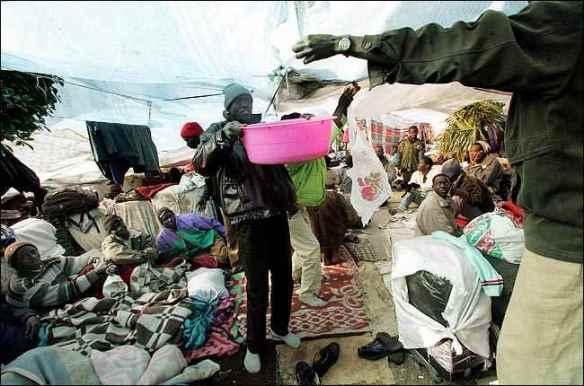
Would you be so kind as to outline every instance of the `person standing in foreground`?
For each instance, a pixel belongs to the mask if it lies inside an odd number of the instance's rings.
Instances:
[[[416,31],[410,28],[389,31],[379,35],[355,36],[310,35],[292,48],[307,63],[326,58],[340,53],[367,60],[371,88],[388,81],[414,84],[459,82],[466,86],[513,92],[505,133],[506,151],[520,185],[517,196],[517,203],[526,210],[525,227],[526,248],[501,333],[497,351],[497,369],[500,384],[583,384],[583,250],[583,175],[572,170],[583,170],[583,129],[584,75],[582,46],[583,22],[583,1],[533,1],[517,14],[510,16],[491,10],[484,12],[474,23],[458,22],[446,29],[436,24],[429,24]]]
[[[224,121],[212,124],[202,137],[193,159],[196,168],[203,176],[214,176],[222,210],[229,221],[230,231],[239,246],[239,257],[242,262],[247,280],[247,351],[244,361],[245,369],[252,374],[261,371],[260,353],[266,342],[266,321],[269,287],[268,273],[271,273],[271,320],[272,336],[294,348],[300,347],[300,339],[288,330],[293,287],[290,238],[287,215],[287,211],[292,209],[296,201],[294,187],[286,169],[281,165],[255,165],[249,161],[240,138],[243,134],[241,125],[260,120],[252,113],[253,101],[251,93],[241,85],[233,83],[224,88]]]

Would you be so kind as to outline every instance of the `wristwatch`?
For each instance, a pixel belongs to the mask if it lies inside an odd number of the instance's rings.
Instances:
[[[336,48],[339,53],[343,53],[343,54],[347,52],[351,46],[351,41],[349,36],[344,36],[337,42],[337,46]]]

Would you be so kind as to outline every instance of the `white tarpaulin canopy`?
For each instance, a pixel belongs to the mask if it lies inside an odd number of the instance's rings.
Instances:
[[[379,33],[385,30],[407,26],[417,28],[432,21],[447,27],[458,20],[472,21],[488,8],[512,14],[524,7],[527,1],[452,1],[334,2],[291,1],[287,2],[1,2],[1,69],[59,75],[67,82],[61,91],[62,101],[49,121],[51,127],[71,129],[78,134],[85,135],[85,120],[92,120],[133,124],[145,124],[151,127],[154,141],[161,153],[184,147],[178,133],[180,126],[187,121],[198,121],[204,127],[221,118],[224,98],[220,95],[191,99],[175,99],[220,93],[225,84],[236,81],[252,89],[255,97],[255,111],[264,113],[280,80],[268,76],[281,66],[305,71],[321,80],[340,80],[349,81],[366,78],[366,63],[360,60],[336,57],[306,66],[292,56],[291,45],[301,37],[313,33],[352,34],[358,35]],[[31,165],[45,180],[48,174],[46,159],[41,170]],[[30,158],[25,151],[19,149],[17,154],[25,163]],[[42,139],[48,145],[54,136],[42,133]],[[325,105],[335,104],[339,91]],[[58,159],[63,160],[69,157],[64,151]],[[54,147],[63,142],[55,137]],[[412,104],[401,109],[419,107]],[[276,118],[273,113],[265,119]]]

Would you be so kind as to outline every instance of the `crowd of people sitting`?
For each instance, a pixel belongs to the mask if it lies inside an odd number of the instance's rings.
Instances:
[[[164,206],[157,213],[160,230],[156,238],[126,226],[122,218],[112,214],[105,216],[103,223],[105,232],[100,255],[85,254],[79,257],[41,257],[35,244],[15,240],[12,229],[2,226],[2,245],[5,261],[15,271],[2,295],[2,347],[9,347],[2,354],[2,362],[6,363],[34,346],[38,339],[39,315],[88,296],[102,297],[105,279],[114,273],[122,277],[133,297],[144,294],[147,288],[160,290],[168,287],[164,275],[174,275],[166,271],[156,272],[157,267],[173,267],[178,273],[180,264],[192,264],[203,253],[213,257],[214,265],[236,272],[244,269],[247,279],[248,310],[247,351],[243,366],[252,374],[261,370],[259,354],[265,342],[265,317],[268,304],[268,273],[272,274],[272,335],[297,348],[301,342],[288,328],[293,282],[299,282],[299,301],[313,307],[324,307],[328,302],[319,296],[322,279],[322,265],[340,264],[339,247],[349,238],[348,229],[364,227],[359,216],[348,200],[352,183],[345,171],[352,166],[350,151],[346,152],[339,167],[330,168],[334,161],[328,156],[310,161],[282,166],[262,166],[250,164],[240,146],[241,123],[251,120],[252,99],[248,91],[235,83],[227,87],[225,94],[226,121],[215,124],[205,133],[195,121],[185,124],[180,133],[187,145],[195,150],[193,161],[182,170],[188,175],[198,175],[205,182],[196,213],[177,213]],[[468,148],[468,165],[464,169],[456,159],[434,160],[426,154],[426,148],[418,137],[418,127],[411,126],[390,157],[386,157],[381,146],[374,148],[387,174],[388,183],[404,189],[398,208],[391,211],[394,216],[406,211],[414,204],[418,206],[416,220],[418,235],[428,235],[440,230],[456,236],[462,232],[455,217],[468,221],[495,208],[494,201],[507,198],[509,190],[505,183],[508,172],[486,143],[479,141]],[[345,123],[347,109],[359,87],[354,85],[345,89],[335,110],[335,137]],[[291,113],[280,119],[311,118],[311,114]]]
[[[389,183],[396,188],[404,191],[398,207],[390,211],[393,216],[409,209],[414,202],[418,207],[416,220],[418,235],[428,235],[439,229],[454,235],[460,233],[461,229],[457,224],[465,224],[482,214],[494,211],[497,202],[507,201],[510,197],[511,189],[511,171],[507,161],[498,154],[491,151],[490,146],[484,141],[477,141],[468,148],[464,166],[455,158],[446,159],[440,154],[433,159],[426,154],[427,150],[418,137],[418,126],[411,126],[389,159],[384,153],[382,146],[377,146],[377,154],[387,173]],[[454,221],[458,217],[460,222]]]

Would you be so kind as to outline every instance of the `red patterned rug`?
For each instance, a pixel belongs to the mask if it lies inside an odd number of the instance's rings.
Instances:
[[[320,296],[328,302],[325,307],[316,308],[300,303],[296,294],[300,284],[295,284],[292,305],[290,329],[293,332],[302,338],[333,336],[365,332],[369,332],[369,322],[364,307],[364,295],[362,287],[358,280],[358,269],[353,259],[349,259],[341,264],[323,267],[323,278]],[[240,307],[240,311],[237,317],[240,333],[245,336],[246,328],[246,304],[245,291],[242,292],[243,300]],[[270,337],[270,310],[268,308],[267,323],[267,336]],[[245,278],[241,277],[242,282],[245,286]]]

